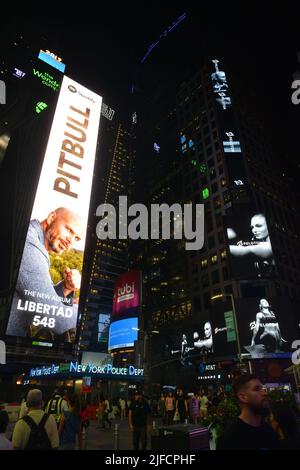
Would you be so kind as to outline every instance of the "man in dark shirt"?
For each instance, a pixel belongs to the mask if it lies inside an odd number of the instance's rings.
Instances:
[[[146,450],[147,444],[147,427],[150,428],[150,408],[147,402],[143,398],[141,391],[136,391],[135,395],[135,399],[131,405],[129,409],[128,420],[129,418],[129,427],[133,434],[133,444],[134,450],[139,450],[139,443],[141,440],[141,450]]]
[[[231,449],[246,450],[274,450],[278,448],[277,438],[275,433],[271,427],[265,423],[264,419],[270,412],[270,407],[267,393],[259,379],[255,375],[246,374],[237,378],[232,386],[241,408],[241,414],[221,438],[216,450],[227,450]]]

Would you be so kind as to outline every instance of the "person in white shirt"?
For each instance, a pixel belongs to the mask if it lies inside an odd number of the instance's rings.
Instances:
[[[28,414],[23,418],[17,421],[13,433],[12,439],[13,449],[18,450],[22,450],[26,448],[31,434],[31,429],[25,420],[28,416],[37,426],[42,420],[45,414],[43,410],[43,404],[42,393],[39,389],[35,389],[28,392],[27,398]],[[56,422],[53,415],[49,415],[44,425],[45,430],[49,440],[49,446],[53,449],[57,449],[59,445],[59,437]]]
[[[6,434],[5,435],[9,421],[9,417],[7,411],[1,409],[0,414],[0,450],[13,450],[13,446],[11,442],[7,439]]]
[[[120,398],[119,402],[121,410],[121,419],[125,418],[126,416],[126,403],[124,399],[122,398]]]

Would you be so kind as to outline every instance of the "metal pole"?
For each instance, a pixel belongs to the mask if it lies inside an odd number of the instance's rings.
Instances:
[[[114,429],[114,450],[119,450],[119,424],[115,424]]]
[[[237,340],[238,352],[238,357],[240,363],[241,361],[241,351],[239,335],[237,323],[236,313],[235,306],[234,298],[232,294],[227,294],[227,296],[230,296],[231,300],[233,313],[235,326]]]

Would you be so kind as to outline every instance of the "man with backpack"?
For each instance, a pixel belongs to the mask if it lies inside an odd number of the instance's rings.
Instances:
[[[43,404],[42,393],[39,389],[35,389],[28,392],[27,399],[28,414],[17,421],[13,433],[12,439],[13,449],[18,450],[46,450],[57,449],[59,445],[59,439],[56,422],[53,416],[48,414],[43,411]]]
[[[45,408],[46,413],[53,415],[57,424],[58,427],[61,420],[62,414],[62,413],[66,411],[69,411],[69,408],[67,398],[67,394],[66,390],[62,389],[55,391],[53,396],[52,397],[48,402]]]

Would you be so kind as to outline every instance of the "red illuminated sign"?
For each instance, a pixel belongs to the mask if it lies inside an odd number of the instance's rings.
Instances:
[[[140,285],[141,273],[140,271],[132,270],[121,275],[116,282],[114,291],[113,310],[113,316],[131,314],[136,312],[140,305]]]

